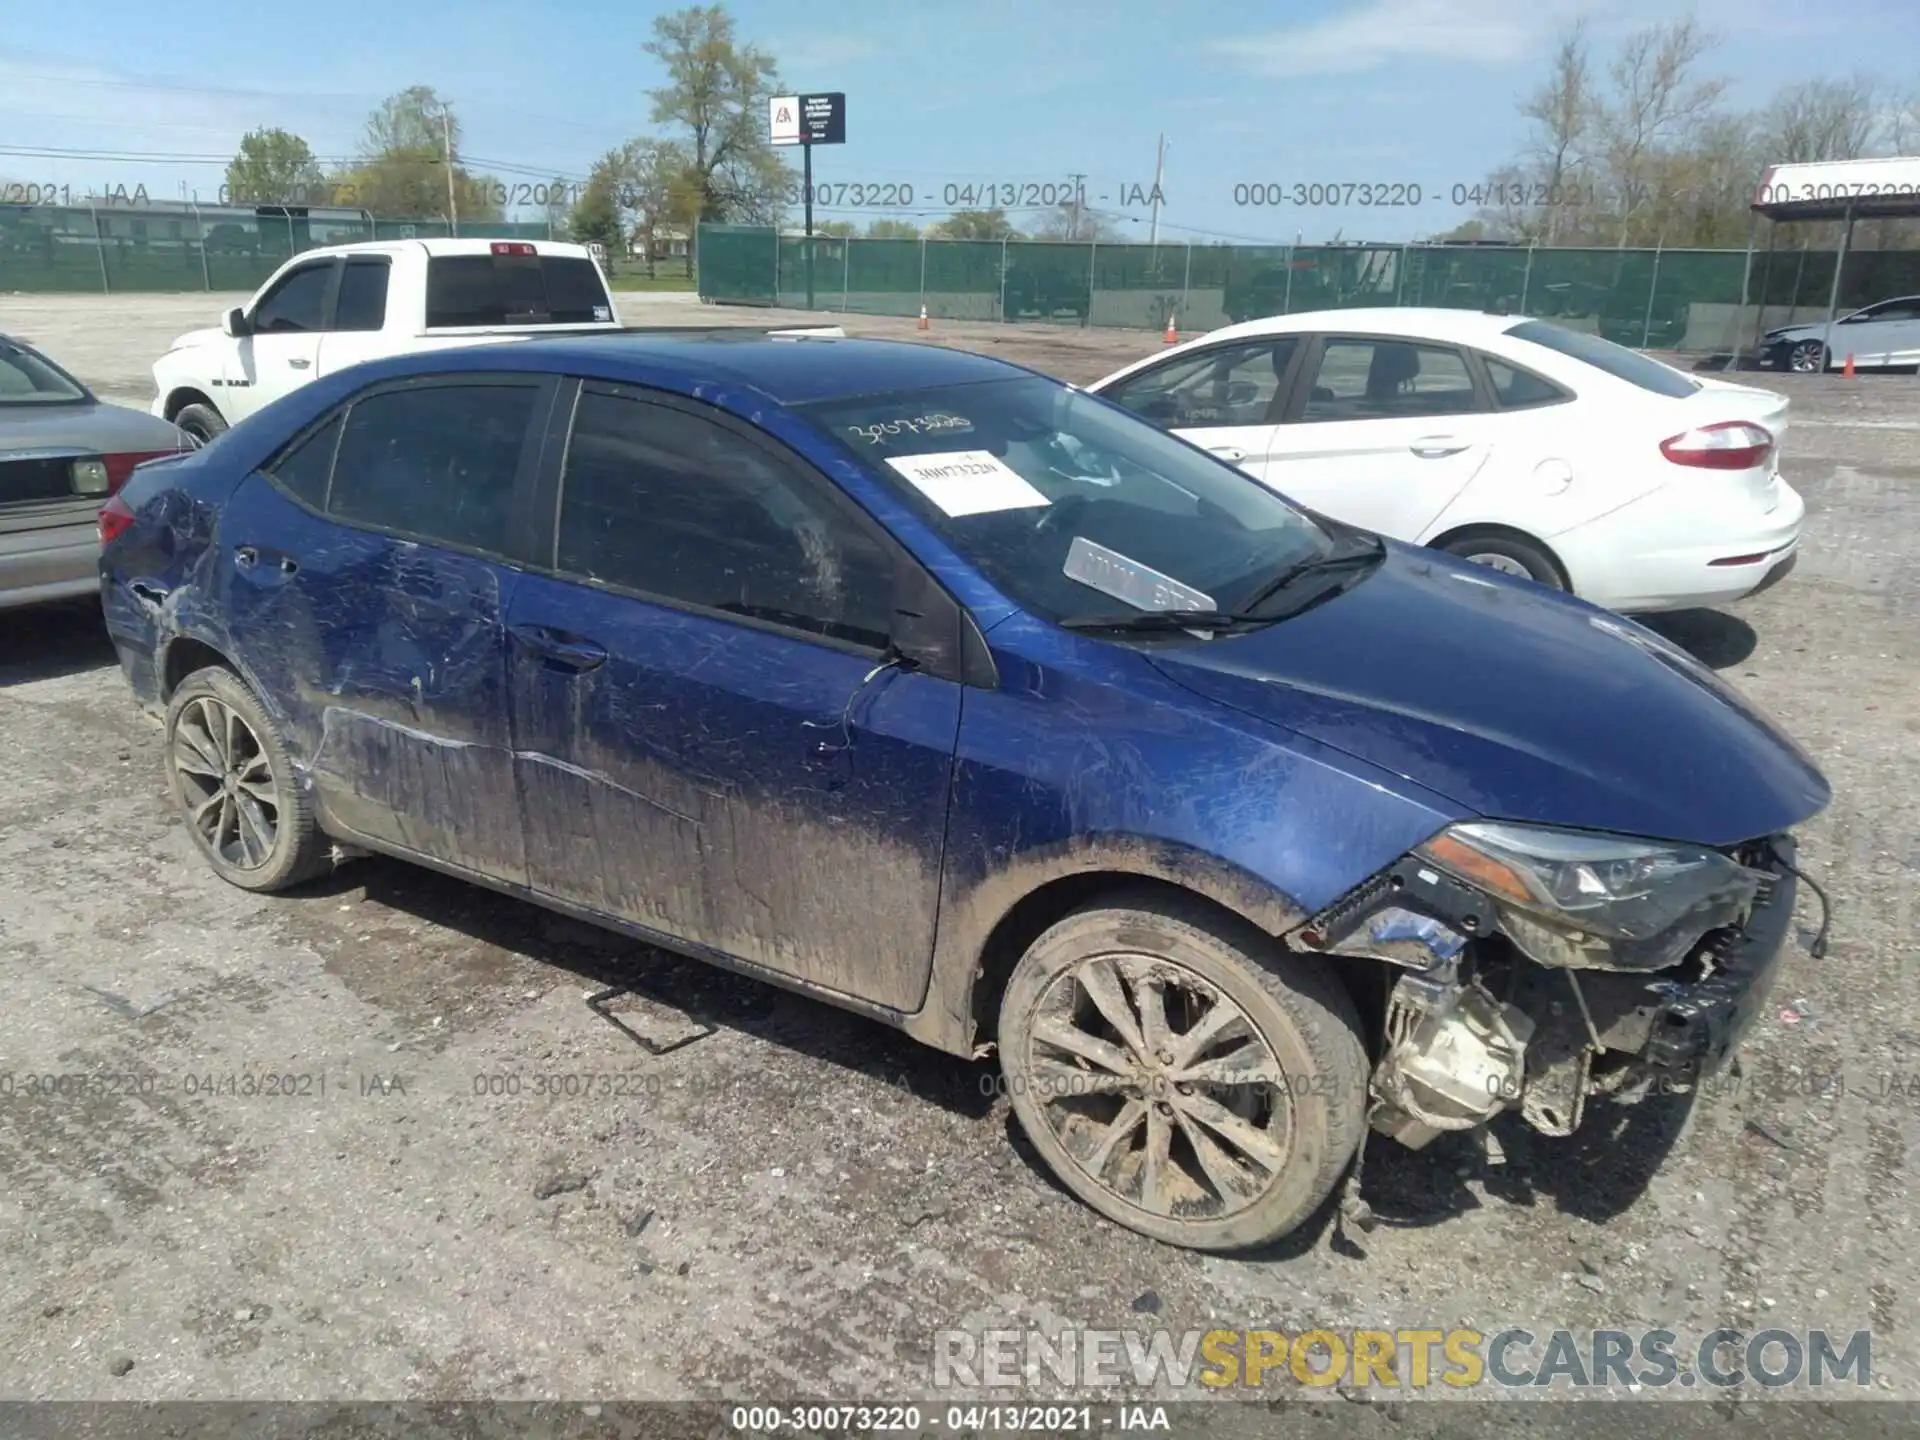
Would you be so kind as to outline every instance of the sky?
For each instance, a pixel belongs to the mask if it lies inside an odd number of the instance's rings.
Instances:
[[[902,216],[924,225],[994,188],[1029,202],[1076,185],[1132,239],[1148,239],[1157,142],[1165,136],[1160,240],[1399,240],[1444,232],[1474,212],[1454,188],[1472,186],[1516,152],[1524,133],[1516,102],[1541,79],[1556,35],[1582,12],[1601,48],[1638,26],[1688,13],[1676,0],[1281,0],[1177,5],[1141,0],[734,0],[740,34],[770,49],[792,91],[845,91],[849,143],[815,150],[815,183],[850,187],[816,219]],[[199,0],[185,29],[178,9],[142,0],[14,4],[0,33],[0,201],[19,185],[212,201],[241,134],[271,125],[301,134],[324,160],[352,155],[368,112],[385,95],[415,83],[435,86],[461,117],[465,163],[518,186],[555,174],[579,182],[602,150],[649,129],[647,93],[663,76],[641,47],[661,6],[606,0],[337,0],[318,8]],[[1788,83],[1877,70],[1892,87],[1919,87],[1910,62],[1920,51],[1920,0],[1696,0],[1691,13],[1721,36],[1709,69],[1730,81],[1729,104],[1753,108]],[[1365,184],[1396,203],[1361,207],[1347,202]]]

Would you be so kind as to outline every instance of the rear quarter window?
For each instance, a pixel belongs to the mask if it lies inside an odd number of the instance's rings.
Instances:
[[[1566,402],[1574,398],[1567,390],[1537,375],[1490,356],[1483,356],[1483,362],[1501,408],[1505,410],[1529,408]]]
[[[1592,334],[1572,330],[1545,321],[1533,320],[1514,325],[1504,332],[1510,338],[1526,341],[1585,363],[1609,375],[1648,392],[1672,398],[1685,398],[1700,390],[1699,383],[1669,366]]]
[[[425,324],[430,328],[494,326],[572,325],[609,322],[612,318],[611,303],[592,260],[574,256],[478,254],[430,257],[428,264]]]

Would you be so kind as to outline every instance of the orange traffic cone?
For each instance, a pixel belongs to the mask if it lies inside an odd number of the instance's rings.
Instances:
[[[921,331],[926,331],[930,329],[930,324],[927,309],[924,302],[920,308],[917,325],[917,329]]]
[[[1179,343],[1175,320],[1175,312],[1170,309],[1163,338],[1164,345],[1174,345]]]
[[[1854,378],[1855,372],[1854,356],[1850,352],[1845,359],[1842,372],[1843,378]]]

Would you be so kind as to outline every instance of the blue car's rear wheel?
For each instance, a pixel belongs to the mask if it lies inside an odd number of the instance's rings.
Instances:
[[[1296,1228],[1324,1202],[1356,1150],[1364,1127],[1367,1061],[1353,1004],[1322,959],[1281,953],[1267,937],[1210,909],[1156,892],[1132,892],[1075,911],[1043,934],[1016,966],[1001,1007],[998,1048],[1011,1102],[1028,1137],[1064,1184],[1096,1210],[1137,1231],[1177,1246],[1228,1251],[1269,1242]]]
[[[172,694],[167,714],[167,771],[172,790],[194,842],[223,880],[253,891],[277,891],[312,877],[327,867],[325,837],[316,828],[308,799],[296,782],[287,752],[269,716],[243,681],[227,669],[205,668],[187,676]]]

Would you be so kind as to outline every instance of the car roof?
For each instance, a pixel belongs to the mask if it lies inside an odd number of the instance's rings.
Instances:
[[[1474,344],[1500,334],[1530,317],[1507,312],[1431,307],[1370,307],[1325,309],[1250,320],[1207,332],[1201,339],[1211,341],[1306,332],[1346,332],[1377,333]]]
[[[998,359],[939,346],[911,342],[816,336],[770,337],[757,329],[719,329],[675,332],[624,331],[588,336],[554,336],[467,348],[417,352],[359,366],[366,379],[475,370],[515,370],[573,374],[697,394],[714,383],[748,388],[781,405],[1029,376],[1035,372]]]
[[[531,245],[538,254],[587,258],[590,253],[585,246],[577,243],[542,240],[505,240],[499,237],[474,238],[420,238],[374,241],[361,241],[317,247],[299,252],[293,260],[343,254],[395,254],[411,249],[422,249],[430,256],[490,254],[492,245],[504,243]]]

